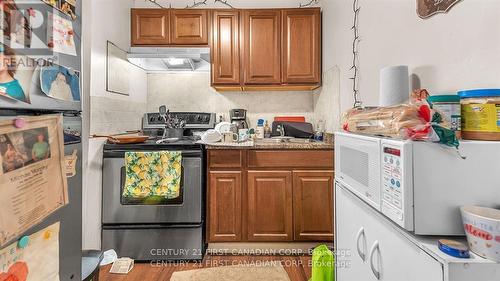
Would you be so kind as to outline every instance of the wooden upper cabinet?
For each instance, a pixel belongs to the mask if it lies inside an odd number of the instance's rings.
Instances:
[[[217,85],[240,85],[240,15],[239,11],[214,11],[212,17],[212,32],[213,36],[212,45],[212,84]]]
[[[320,46],[321,42],[321,13],[319,8],[311,9],[292,9],[283,11],[283,53],[283,83],[290,84],[303,84],[320,83],[321,79],[320,75],[321,73],[321,50]]]
[[[187,9],[179,10],[173,9],[170,14],[171,20],[171,44],[178,45],[208,45],[208,10],[192,9]]]
[[[293,171],[293,178],[294,234],[294,241],[333,241],[334,217],[334,171]]]
[[[132,32],[131,41],[131,45],[168,45],[170,42],[169,36],[170,32],[169,29],[170,26],[169,21],[169,9],[131,9],[131,28]]]
[[[244,79],[244,84],[249,85],[266,85],[281,84],[281,10],[243,10],[243,29],[244,53],[243,57]]]
[[[293,241],[293,231],[292,188],[292,177],[290,171],[248,171],[247,202],[248,202],[247,225],[247,235],[248,241]]]

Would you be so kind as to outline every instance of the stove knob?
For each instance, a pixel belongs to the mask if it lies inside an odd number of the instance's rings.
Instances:
[[[197,121],[200,122],[203,120],[201,115],[197,115]]]
[[[203,119],[204,123],[208,123],[210,120],[210,116],[206,115],[204,115]]]

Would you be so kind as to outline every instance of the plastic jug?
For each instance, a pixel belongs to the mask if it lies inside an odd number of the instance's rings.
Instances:
[[[313,250],[312,263],[312,278],[308,281],[335,281],[334,275],[335,261],[334,254],[330,251],[326,245],[320,245]]]

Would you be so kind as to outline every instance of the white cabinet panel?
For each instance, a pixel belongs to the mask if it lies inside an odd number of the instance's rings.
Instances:
[[[336,190],[336,219],[337,227],[336,231],[337,249],[342,250],[350,250],[352,256],[344,258],[351,261],[349,268],[337,268],[337,281],[381,280],[388,281],[443,281],[443,269],[442,264],[433,258],[399,233],[394,224],[382,218],[370,207],[354,195],[337,185]],[[358,252],[358,248],[361,253],[366,253],[366,262],[362,261]],[[358,235],[360,229],[364,230],[364,234]],[[365,237],[368,248],[363,246]]]

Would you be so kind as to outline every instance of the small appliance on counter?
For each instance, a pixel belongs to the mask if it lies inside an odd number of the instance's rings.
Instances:
[[[417,235],[435,235],[464,236],[464,229],[459,210],[460,206],[477,205],[494,208],[498,206],[500,195],[498,187],[498,175],[500,164],[500,142],[467,141],[461,142],[459,149],[465,159],[460,158],[454,151],[433,143],[408,141],[338,132],[335,136],[335,159],[337,184],[345,187],[378,211],[403,228]]]
[[[243,109],[234,109],[230,110],[230,120],[232,124],[235,124],[238,130],[241,129],[248,129],[247,117],[246,116],[247,110]]]
[[[314,137],[314,131],[312,123],[302,122],[278,121],[277,121],[273,121],[272,126],[272,136],[287,136],[297,138],[305,138],[309,139]]]

